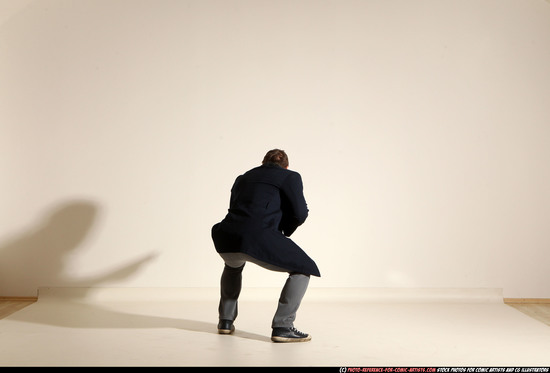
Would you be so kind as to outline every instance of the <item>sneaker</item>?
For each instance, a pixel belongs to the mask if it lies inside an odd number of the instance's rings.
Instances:
[[[218,324],[218,333],[221,334],[232,334],[235,330],[235,328],[232,320],[220,320]]]
[[[296,328],[292,327],[290,328],[273,328],[271,339],[274,342],[306,342],[311,340],[311,335],[298,331]]]

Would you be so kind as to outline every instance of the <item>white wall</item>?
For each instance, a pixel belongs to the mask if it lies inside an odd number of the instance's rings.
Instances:
[[[542,0],[217,0],[44,0],[28,1],[4,0],[0,28],[0,206],[0,296],[35,295],[38,286],[217,287],[223,265],[212,245],[209,228],[226,214],[231,184],[238,174],[258,165],[266,151],[277,146],[288,151],[292,168],[302,174],[311,217],[293,238],[316,260],[324,277],[312,280],[311,287],[503,288],[505,297],[550,297],[547,272],[550,264],[550,4]],[[245,273],[245,286],[280,286],[285,278],[250,265]]]

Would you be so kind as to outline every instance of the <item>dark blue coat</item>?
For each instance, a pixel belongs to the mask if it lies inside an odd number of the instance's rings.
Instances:
[[[299,173],[281,167],[275,164],[266,164],[255,168],[238,177],[235,181],[231,190],[230,206],[227,214],[223,220],[212,227],[212,238],[217,252],[222,253],[240,252],[245,253],[261,261],[286,269],[290,272],[295,272],[308,275],[321,276],[314,261],[297,245],[288,237],[305,221],[308,215],[308,209],[303,193],[303,186],[301,177]]]

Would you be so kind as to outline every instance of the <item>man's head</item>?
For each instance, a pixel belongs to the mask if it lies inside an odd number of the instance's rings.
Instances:
[[[274,163],[286,169],[289,165],[288,157],[284,150],[277,149],[273,149],[273,150],[268,151],[264,157],[262,164],[262,165],[268,163]]]

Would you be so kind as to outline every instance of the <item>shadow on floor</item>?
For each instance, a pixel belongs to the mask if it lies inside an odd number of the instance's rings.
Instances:
[[[136,314],[114,310],[96,305],[69,300],[61,302],[49,301],[40,302],[40,314],[32,312],[33,304],[9,316],[10,320],[29,323],[34,323],[69,328],[115,328],[119,329],[128,328],[134,329],[161,328],[168,328],[179,329],[192,332],[217,334],[217,324],[213,323],[189,319]],[[237,329],[232,336],[264,342],[271,342],[270,337]],[[185,314],[185,308],[182,308],[182,314]]]

